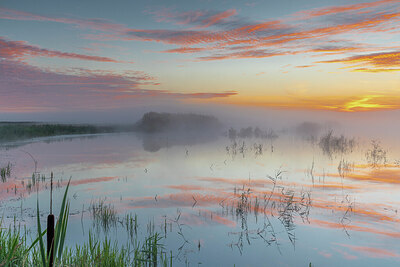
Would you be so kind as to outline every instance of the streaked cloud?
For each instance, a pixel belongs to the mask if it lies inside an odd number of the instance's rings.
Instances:
[[[337,36],[352,33],[362,34],[366,33],[385,32],[389,34],[395,29],[400,20],[400,14],[397,10],[399,2],[391,0],[381,0],[372,2],[328,7],[315,10],[306,10],[292,14],[292,18],[299,18],[293,22],[291,19],[269,20],[258,22],[253,22],[249,19],[238,16],[238,12],[234,9],[222,11],[204,10],[197,10],[181,12],[166,9],[162,9],[151,12],[158,22],[176,24],[188,27],[181,29],[136,29],[102,19],[83,19],[57,18],[39,15],[7,9],[0,9],[0,18],[6,19],[23,20],[50,21],[74,25],[83,28],[94,30],[101,32],[85,34],[87,38],[98,40],[115,40],[156,42],[181,46],[164,51],[170,53],[196,53],[201,52],[206,53],[197,60],[216,60],[248,58],[261,58],[274,56],[291,55],[302,53],[322,53],[338,51],[363,51],[367,47],[354,46],[342,48],[339,42],[336,47],[329,49],[322,49],[318,47],[322,44],[329,44]],[[344,36],[343,41],[356,41]],[[323,21],[315,20],[320,17],[324,17]],[[214,29],[207,29],[213,26],[219,26]],[[238,50],[232,54],[231,49]]]
[[[73,25],[80,28],[85,28],[93,30],[102,31],[115,31],[119,30],[125,27],[121,24],[119,24],[103,19],[99,18],[87,19],[77,18],[55,17],[35,14],[28,12],[5,8],[0,8],[0,19],[16,20],[25,21],[32,21],[53,22]]]
[[[294,15],[300,15],[304,18],[310,18],[323,16],[341,13],[348,12],[356,11],[360,13],[365,12],[364,9],[382,6],[383,5],[395,3],[398,1],[396,0],[382,0],[378,1],[368,2],[363,3],[346,5],[340,6],[333,6],[321,8],[298,12],[299,13]]]
[[[393,68],[385,69],[387,68],[380,69],[379,67],[378,69],[372,68],[373,69],[367,68],[358,68],[351,70],[354,72],[358,72],[375,73],[395,72],[400,71],[400,67],[399,69]]]
[[[0,36],[0,58],[13,59],[23,60],[29,57],[53,57],[71,59],[86,60],[102,62],[123,63],[129,63],[125,61],[120,61],[110,58],[111,57],[94,56],[82,54],[63,52],[55,50],[44,49],[37,46],[31,45],[24,41],[12,41]]]
[[[220,12],[208,10],[199,10],[183,12],[173,11],[169,9],[160,10],[151,12],[151,14],[155,15],[157,22],[170,22],[175,23],[179,25],[189,25],[193,26],[193,29],[198,29],[207,28],[216,25],[223,25],[229,22],[228,18],[231,18],[237,14],[237,12],[235,9],[231,9],[224,11]]]
[[[348,57],[341,59],[330,60],[324,61],[320,61],[317,63],[340,63],[349,64],[353,67],[366,66],[369,68],[358,68],[354,69],[355,71],[368,72],[389,72],[398,71],[400,68],[400,51],[392,51],[394,52],[389,52],[373,53],[364,55],[360,55]]]
[[[121,98],[126,100],[147,98],[152,99],[205,99],[227,97],[238,94],[234,92],[196,92],[192,93],[176,92],[166,90],[148,89],[144,89],[145,86],[158,86],[159,84],[154,77],[140,71],[131,71],[117,72],[101,70],[75,69],[60,71],[45,70],[35,66],[30,65],[24,62],[4,59],[0,61],[0,110],[4,112],[27,112],[51,110],[56,110],[66,108],[86,108],[91,109],[96,108],[100,105],[103,108],[111,108],[120,107],[124,105],[129,106],[131,101],[121,102]],[[11,102],[13,107],[9,107]]]

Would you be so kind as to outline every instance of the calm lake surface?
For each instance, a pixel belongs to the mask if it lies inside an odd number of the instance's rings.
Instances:
[[[132,134],[106,134],[97,136],[56,137],[6,145],[0,151],[0,165],[12,164],[11,177],[0,183],[0,211],[5,224],[26,226],[34,236],[36,224],[36,200],[39,196],[43,225],[49,210],[49,178],[52,171],[55,177],[54,210],[57,215],[67,180],[71,177],[69,196],[71,206],[67,240],[69,246],[86,242],[90,231],[100,240],[106,237],[122,243],[130,242],[133,235],[145,236],[148,231],[157,231],[164,237],[165,251],[172,251],[175,266],[307,266],[310,262],[316,266],[398,266],[400,262],[400,150],[398,140],[381,140],[374,149],[370,138],[356,137],[354,146],[344,150],[323,150],[317,141],[313,142],[285,133],[274,140],[252,138],[231,140],[227,136],[212,140],[196,139],[183,139],[171,136],[139,136]],[[101,203],[116,211],[116,218],[113,222],[103,223],[93,217],[90,208]],[[137,215],[138,225],[134,234],[121,223],[127,214]],[[37,162],[37,174],[46,177],[32,184],[32,174],[36,168],[30,153]]]

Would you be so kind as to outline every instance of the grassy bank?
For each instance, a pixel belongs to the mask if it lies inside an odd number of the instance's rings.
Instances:
[[[31,138],[53,136],[62,135],[85,134],[110,133],[118,131],[117,127],[107,126],[82,125],[62,124],[50,124],[28,123],[0,123],[0,141],[13,141],[23,139],[27,139]]]

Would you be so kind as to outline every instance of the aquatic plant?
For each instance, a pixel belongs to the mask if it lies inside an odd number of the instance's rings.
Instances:
[[[366,153],[366,157],[369,164],[374,168],[378,167],[379,165],[386,164],[387,162],[387,151],[382,148],[380,142],[376,140],[372,140],[371,142],[372,148],[368,149],[368,151]]]
[[[325,155],[328,155],[331,159],[333,155],[338,154],[345,154],[353,151],[354,148],[356,144],[356,140],[353,138],[348,138],[343,135],[337,136],[333,135],[333,130],[330,130],[320,138],[319,145],[319,146]]]
[[[0,175],[2,182],[6,182],[7,178],[9,178],[11,175],[11,167],[12,167],[11,163],[8,163],[7,166],[3,167],[0,168]]]
[[[118,218],[117,213],[113,205],[105,203],[105,199],[100,199],[96,202],[92,202],[89,207],[90,213],[93,219],[93,222],[98,230],[100,225],[103,230],[105,231],[103,232],[108,232],[111,227],[116,225],[118,221]]]
[[[339,176],[343,179],[347,174],[351,173],[354,169],[354,163],[349,162],[344,159],[341,159],[340,161],[337,169],[338,169]]]

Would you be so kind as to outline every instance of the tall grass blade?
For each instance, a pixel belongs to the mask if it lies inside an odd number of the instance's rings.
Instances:
[[[54,251],[57,256],[58,259],[60,260],[62,256],[67,226],[68,222],[69,208],[69,204],[67,200],[66,201],[67,197],[68,191],[70,184],[70,179],[65,190],[61,207],[59,217],[57,221],[55,229],[54,244]]]
[[[37,227],[39,238],[38,236],[39,245],[39,249],[42,262],[43,266],[47,266],[47,259],[45,251],[44,244],[42,237],[43,236],[39,234],[42,233],[40,220],[39,205],[39,199],[37,199]]]

